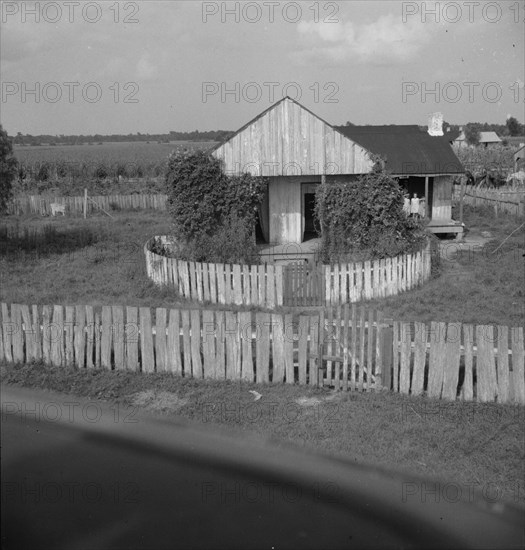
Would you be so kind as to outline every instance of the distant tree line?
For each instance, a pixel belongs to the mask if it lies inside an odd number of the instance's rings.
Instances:
[[[480,132],[484,132],[493,131],[504,141],[506,137],[522,136],[525,135],[525,125],[520,123],[515,117],[509,117],[505,124],[473,123],[468,123],[462,127],[465,134],[466,141],[471,145],[475,145],[479,144]]]
[[[171,131],[167,134],[145,134],[138,132],[134,134],[88,135],[39,135],[23,134],[19,132],[13,138],[13,144],[18,145],[33,146],[44,145],[76,145],[88,143],[123,142],[153,142],[168,143],[172,141],[190,141],[201,142],[208,141],[212,142],[225,140],[234,132],[221,130],[200,132],[197,130],[190,132],[181,132]]]

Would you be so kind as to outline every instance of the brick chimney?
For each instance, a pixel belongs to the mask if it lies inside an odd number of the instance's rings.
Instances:
[[[431,136],[442,136],[444,135],[442,127],[443,127],[443,115],[440,111],[429,115],[428,122],[428,134]]]

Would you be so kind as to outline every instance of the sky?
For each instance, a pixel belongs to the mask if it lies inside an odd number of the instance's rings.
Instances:
[[[290,96],[331,124],[427,124],[429,114],[440,111],[448,123],[484,122],[503,123],[511,115],[524,122],[525,94],[524,27],[525,11],[524,1],[477,2],[317,1],[281,2],[122,1],[1,2],[0,55],[0,121],[9,134],[95,134],[164,133],[171,131],[236,130],[284,96]]]

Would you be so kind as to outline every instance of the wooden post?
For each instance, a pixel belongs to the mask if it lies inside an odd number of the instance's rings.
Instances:
[[[425,217],[429,219],[430,219],[428,208],[429,201],[428,201],[429,181],[429,177],[427,176],[425,176]]]
[[[84,219],[86,219],[87,215],[87,188],[85,188],[84,195],[84,203],[83,207],[84,213]]]
[[[463,205],[465,189],[465,179],[463,176],[461,180],[460,199],[460,216],[459,214],[460,219],[460,223],[463,224]]]

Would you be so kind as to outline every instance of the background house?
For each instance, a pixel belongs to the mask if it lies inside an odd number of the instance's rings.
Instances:
[[[502,141],[496,133],[492,131],[483,131],[485,132],[480,132],[479,143],[480,146],[488,147],[491,146],[498,145],[502,143]]]
[[[500,145],[503,143],[499,136],[493,131],[479,131],[479,146],[488,147],[496,145]],[[468,147],[469,145],[466,139],[463,129],[461,129],[460,134],[453,140],[453,145],[459,148]]]
[[[429,226],[433,232],[462,233],[462,226],[451,219],[452,194],[452,176],[463,173],[464,169],[454,153],[446,137],[441,136],[433,137],[417,126],[332,126],[291,98],[286,97],[273,105],[237,131],[224,142],[211,149],[212,154],[223,161],[226,173],[237,174],[244,172],[268,177],[268,188],[259,213],[261,231],[266,241],[277,244],[300,243],[308,239],[313,228],[313,207],[316,186],[323,182],[348,181],[371,171],[377,154],[384,158],[386,168],[411,192],[426,197]]]

